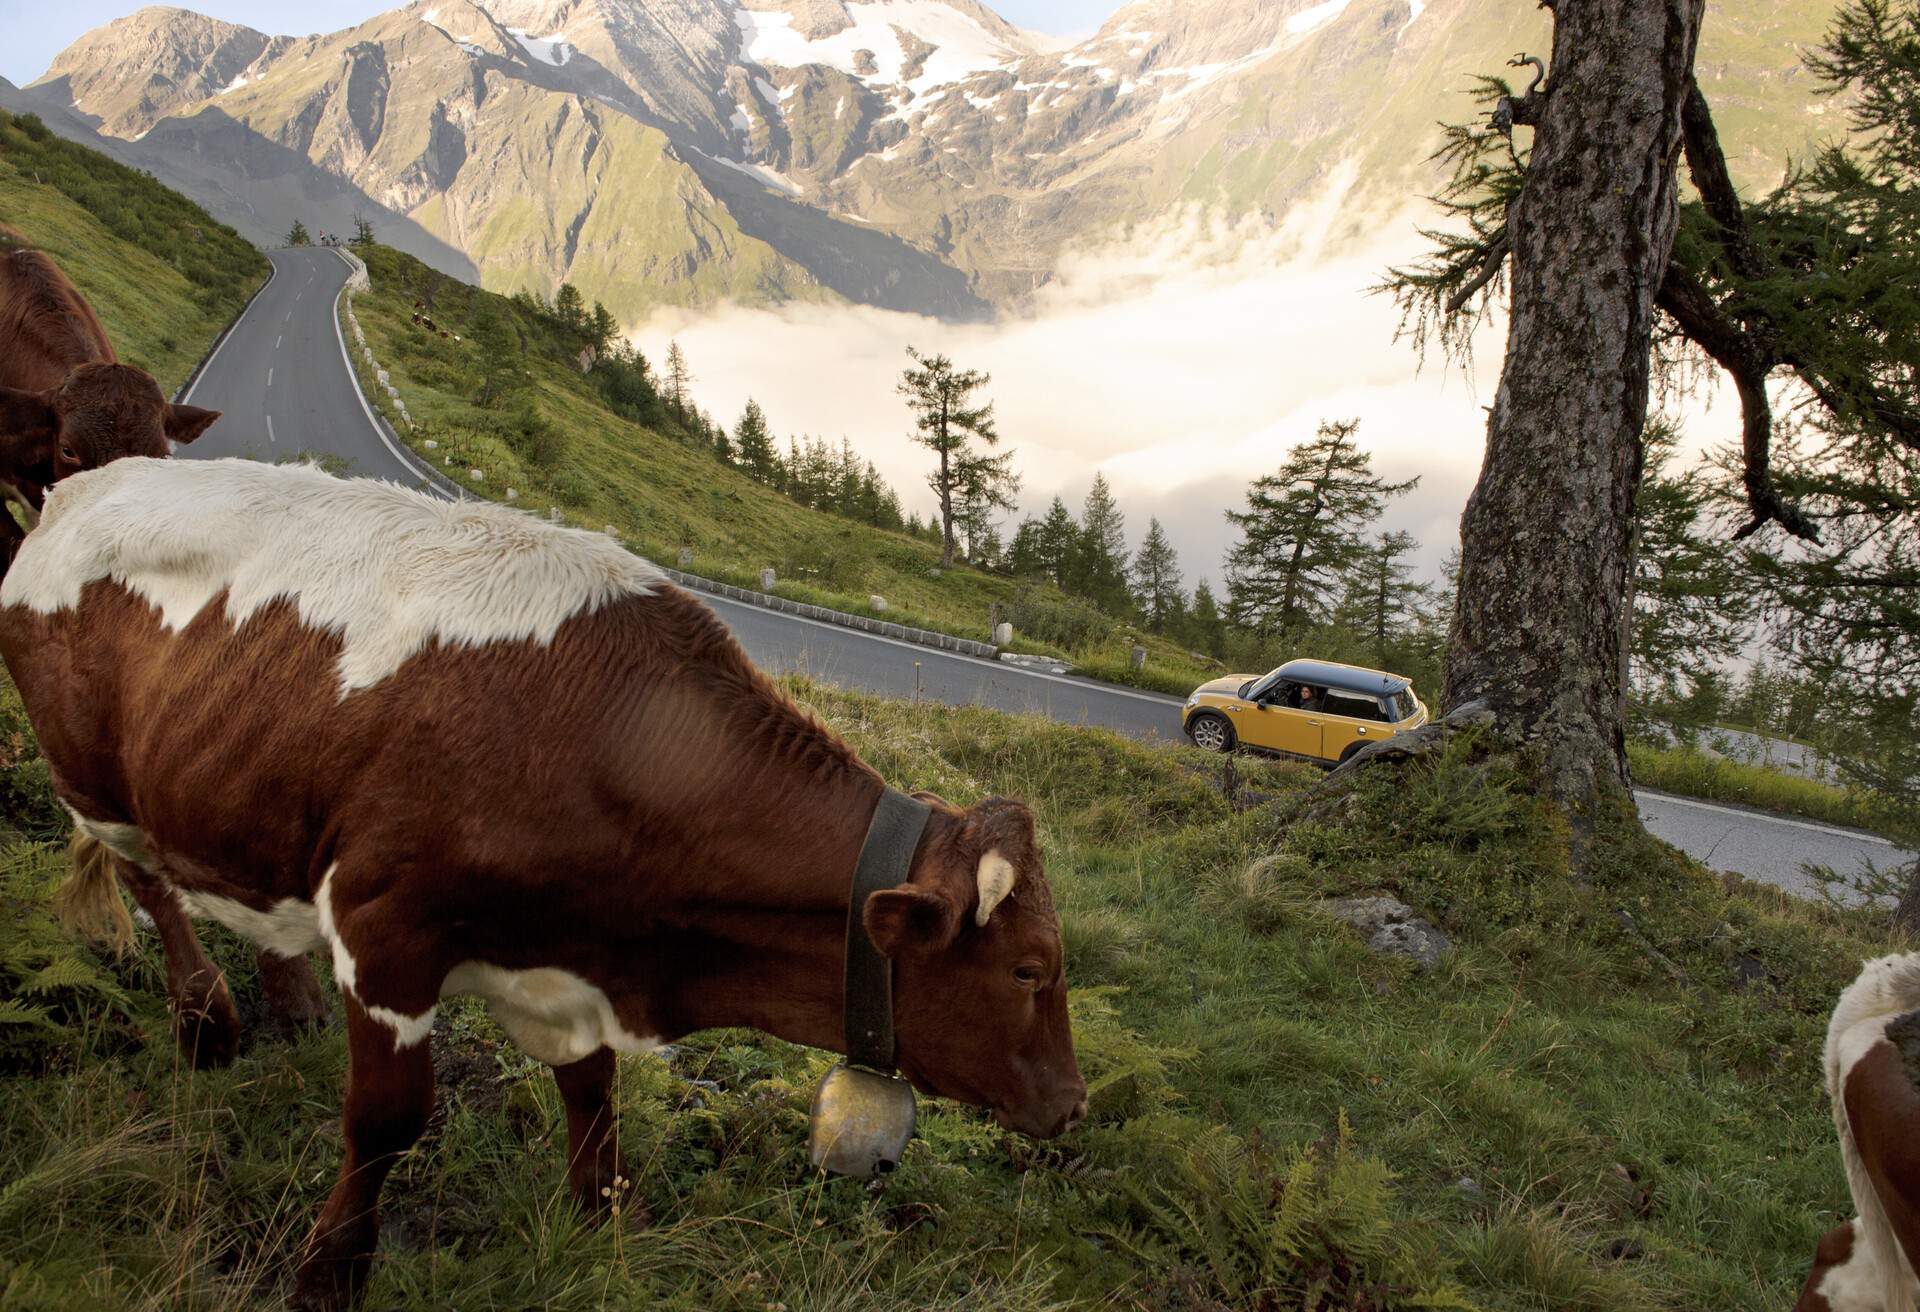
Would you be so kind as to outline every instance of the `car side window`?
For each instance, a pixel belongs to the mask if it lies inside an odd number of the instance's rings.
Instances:
[[[1326,696],[1325,713],[1333,715],[1378,722],[1386,718],[1378,699],[1330,690]]]

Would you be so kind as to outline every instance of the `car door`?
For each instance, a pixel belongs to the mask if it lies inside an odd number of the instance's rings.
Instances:
[[[1242,734],[1244,740],[1257,747],[1316,758],[1320,755],[1323,715],[1283,705],[1284,694],[1292,688],[1284,685],[1273,693],[1270,700],[1255,705],[1240,717],[1247,725]]]
[[[1378,699],[1357,694],[1329,691],[1326,701],[1327,712],[1323,717],[1321,752],[1323,759],[1335,761],[1353,744],[1378,741],[1391,736],[1391,729],[1384,721],[1384,715]]]

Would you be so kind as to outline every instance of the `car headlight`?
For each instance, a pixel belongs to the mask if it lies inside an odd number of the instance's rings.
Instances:
[[[1198,698],[1196,694],[1188,698],[1185,704],[1186,709],[1190,709],[1198,704]]]

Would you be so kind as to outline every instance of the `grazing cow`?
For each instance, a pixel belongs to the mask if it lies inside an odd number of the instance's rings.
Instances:
[[[31,247],[19,233],[0,224],[0,478],[21,499],[37,510],[46,487],[61,477],[129,455],[167,456],[169,441],[189,443],[219,417],[219,412],[167,402],[153,378],[142,370],[119,364],[102,326],[82,295],[48,255]]]
[[[1825,1052],[1827,1083],[1850,1189],[1859,1217],[1826,1233],[1794,1312],[1913,1312],[1920,1303],[1920,1284],[1914,1273],[1920,1262],[1920,1084],[1920,953],[1871,960],[1840,998],[1830,1022]]]
[[[126,456],[167,456],[170,441],[190,443],[221,415],[218,411],[167,403],[152,376],[119,362],[90,304],[48,255],[31,247],[17,231],[0,224],[0,497],[11,497],[37,513],[46,488],[60,478]],[[174,953],[169,961],[185,963],[199,955],[198,971],[173,980],[181,1040],[198,1065],[218,1065],[230,1059],[239,1038],[238,1016],[218,975],[201,954]],[[262,952],[259,961],[263,989],[275,1018],[294,1027],[320,1022],[330,1013],[326,998],[306,961]],[[190,939],[191,929],[173,901],[137,871],[131,888],[168,943]],[[21,532],[11,515],[0,505],[0,570],[18,548]]]
[[[479,994],[522,1049],[553,1066],[570,1125],[569,1186],[583,1206],[598,1207],[618,1168],[609,1122],[615,1051],[643,1051],[697,1029],[737,1025],[844,1052],[843,985],[852,876],[885,785],[852,750],[758,674],[713,613],[603,535],[562,528],[489,503],[444,503],[396,486],[254,463],[126,460],[63,482],[0,590],[0,640],[63,798],[81,827],[184,904],[284,953],[327,947],[346,1006],[350,1057],[341,1172],[306,1247],[297,1285],[304,1306],[338,1307],[362,1285],[375,1244],[380,1183],[427,1123],[435,1088],[427,1041],[440,997]],[[936,801],[903,883],[871,894],[860,923],[891,964],[898,1066],[920,1089],[992,1109],[1003,1125],[1038,1137],[1062,1133],[1085,1115],[1085,1089],[1072,1052],[1060,934],[1029,810],[997,798],[964,810]]]

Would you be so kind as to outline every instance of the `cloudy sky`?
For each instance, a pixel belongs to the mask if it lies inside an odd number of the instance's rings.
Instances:
[[[0,44],[0,76],[22,85],[42,75],[55,55],[80,35],[140,7],[137,0],[69,0],[63,4],[41,0],[0,0],[0,29],[6,33]],[[300,35],[341,30],[377,13],[400,7],[394,0],[172,0],[180,6],[275,34]],[[991,7],[1017,25],[1046,33],[1073,36],[1089,33],[1122,4],[1115,0],[987,0]]]

